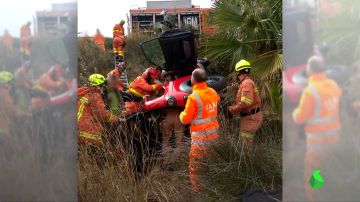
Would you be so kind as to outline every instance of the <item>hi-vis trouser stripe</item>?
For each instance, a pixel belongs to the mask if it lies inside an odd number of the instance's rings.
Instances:
[[[78,111],[77,116],[77,120],[79,121],[83,113],[84,108],[87,103],[88,105],[88,99],[85,97],[81,97],[80,100],[81,104]]]
[[[322,117],[321,116],[321,99],[320,95],[318,91],[313,85],[309,84],[308,87],[310,90],[315,99],[315,106],[314,108],[315,110],[313,118],[308,121],[307,124],[318,124],[320,125],[329,123],[338,119],[338,115],[333,115]],[[318,139],[326,137],[336,136],[339,135],[339,127],[335,129],[330,131],[325,131],[320,133],[314,134],[307,134],[307,139]],[[311,144],[308,144],[309,147],[313,147],[315,145]]]
[[[217,142],[218,140],[218,138],[208,141],[203,141],[193,140],[192,139],[191,144],[195,145],[208,146],[213,144]]]
[[[143,97],[144,95],[135,90],[136,89],[130,88],[129,91],[130,92],[140,97]]]
[[[36,84],[35,86],[35,90],[36,89],[42,92],[47,93],[48,93],[48,91],[40,85],[38,84]]]
[[[254,102],[252,100],[246,97],[242,96],[241,98],[241,102],[242,102],[248,105],[250,105]]]
[[[93,140],[98,141],[102,141],[102,139],[101,135],[93,134],[86,133],[84,132],[80,132],[80,137]]]
[[[192,126],[193,125],[200,124],[209,123],[215,120],[216,120],[217,117],[215,116],[212,117],[204,119],[199,119],[191,121]]]
[[[210,135],[218,132],[218,130],[216,127],[215,129],[207,130],[199,132],[192,132],[191,135],[196,137]]]

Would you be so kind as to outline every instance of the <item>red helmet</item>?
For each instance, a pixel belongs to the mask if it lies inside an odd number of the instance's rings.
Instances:
[[[63,75],[63,70],[60,64],[56,64],[52,66],[47,73],[51,76],[62,77]]]
[[[149,77],[154,79],[158,78],[158,71],[157,69],[153,67],[150,67],[146,69],[146,70],[142,75],[142,77],[146,79],[149,78]]]

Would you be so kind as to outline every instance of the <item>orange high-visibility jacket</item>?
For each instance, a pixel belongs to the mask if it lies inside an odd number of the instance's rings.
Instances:
[[[147,83],[147,82],[142,76],[138,76],[131,84],[130,82],[129,91],[130,93],[137,96],[142,97],[144,97],[146,95],[152,95],[157,94],[158,90],[160,90],[162,88],[162,84],[158,83],[151,84]],[[125,105],[126,115],[129,115],[137,112],[141,110],[141,107],[140,102],[125,102]]]
[[[113,36],[116,37],[124,36],[124,29],[123,25],[119,24],[115,24],[115,26],[113,28]]]
[[[117,122],[118,118],[112,114],[109,110],[106,109],[105,103],[102,96],[100,91],[95,88],[91,87],[83,87],[78,89],[78,99],[77,103],[78,107],[78,112],[77,116],[78,124],[79,138],[79,142],[85,143],[86,142],[96,144],[103,144],[102,137],[104,133],[104,124],[109,123],[113,124]]]
[[[261,104],[261,100],[258,88],[257,87],[253,80],[249,77],[246,77],[240,84],[236,97],[236,103],[233,105],[229,107],[229,111],[234,114],[240,112],[249,112],[254,109],[260,108]]]
[[[190,128],[192,143],[190,144],[197,145],[208,145],[216,141],[219,135],[218,133],[219,125],[217,118],[218,108],[218,104],[220,100],[220,96],[216,92],[215,90],[207,86],[206,82],[198,83],[193,86],[193,90],[192,94],[188,97],[184,111],[180,115],[180,121],[185,125],[190,123]]]
[[[120,53],[118,54],[124,56],[124,54],[125,40],[124,36],[116,36],[113,41],[113,49],[114,53]]]
[[[29,37],[31,36],[31,30],[29,26],[25,25],[23,25],[20,30],[20,38]]]
[[[162,85],[157,83],[155,84],[150,84],[141,76],[139,76],[130,84],[129,88],[129,92],[136,96],[143,97],[146,95],[152,95],[157,93],[157,91],[161,89]]]
[[[105,51],[105,39],[103,35],[101,34],[96,34],[93,38],[94,42],[98,45],[101,50]]]
[[[315,74],[309,77],[309,84],[304,90],[301,97],[299,105],[293,113],[293,118],[296,123],[301,124],[305,123],[305,132],[307,136],[307,143],[309,147],[315,147],[324,144],[337,142],[339,138],[339,131],[341,126],[339,118],[339,104],[342,91],[334,81],[326,77],[325,73],[318,73],[320,74]]]
[[[38,90],[51,96],[58,90],[59,90],[67,84],[63,81],[54,81],[49,74],[45,73],[37,80],[34,86],[34,88]],[[35,108],[41,107],[48,104],[50,100],[49,99],[49,98],[34,97],[31,99],[32,107]]]
[[[35,88],[36,88],[41,91],[49,94],[54,91],[57,90],[63,86],[64,82],[60,81],[54,81],[51,77],[51,76],[46,73],[45,73],[36,81]]]

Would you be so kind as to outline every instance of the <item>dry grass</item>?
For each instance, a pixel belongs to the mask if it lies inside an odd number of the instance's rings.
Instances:
[[[228,120],[221,118],[222,134],[220,143],[213,148],[204,164],[202,166],[202,173],[199,177],[203,188],[202,194],[195,194],[192,192],[187,170],[188,162],[189,142],[185,143],[186,149],[182,152],[181,157],[174,162],[174,171],[169,171],[163,168],[160,163],[168,157],[160,157],[156,159],[152,159],[153,165],[147,174],[137,181],[134,176],[134,155],[133,150],[127,150],[123,147],[118,147],[123,155],[122,161],[116,161],[108,148],[105,156],[106,162],[102,168],[96,165],[93,158],[86,156],[86,152],[80,150],[79,161],[79,179],[78,188],[80,201],[188,201],[233,201],[239,200],[242,193],[254,187],[261,187],[269,191],[281,187],[282,172],[281,143],[281,122],[276,122],[266,121],[256,137],[256,146],[252,152],[248,152],[244,150],[238,138],[238,120]],[[139,134],[134,133],[128,133],[123,129],[118,135],[135,136]]]

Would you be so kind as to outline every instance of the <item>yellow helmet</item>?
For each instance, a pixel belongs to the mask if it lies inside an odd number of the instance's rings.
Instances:
[[[13,80],[13,74],[7,71],[1,71],[0,74],[0,83],[2,84],[6,84]]]
[[[99,86],[105,84],[106,80],[106,79],[103,75],[99,74],[92,74],[91,76],[90,74],[89,80],[89,84],[92,86]]]
[[[243,59],[239,61],[235,66],[235,71],[238,72],[246,69],[248,70],[247,72],[251,69],[251,65],[250,62],[249,62],[246,60]]]

